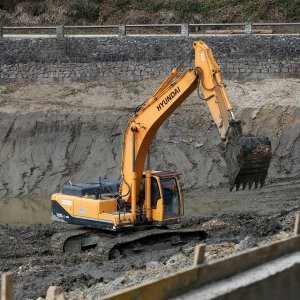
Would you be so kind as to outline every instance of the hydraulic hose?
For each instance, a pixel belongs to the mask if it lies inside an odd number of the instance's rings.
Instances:
[[[197,92],[198,97],[202,100],[208,100],[215,96],[215,94],[213,94],[207,97],[208,98],[202,97],[202,95],[200,93],[200,88],[202,73],[202,69],[199,73],[198,79]],[[201,69],[200,67],[199,69]],[[202,85],[203,87],[203,84]]]
[[[124,182],[128,188],[128,192],[125,194],[124,195],[120,194],[121,199],[122,198],[128,196],[130,193],[130,187],[126,180],[125,180],[123,176],[121,176],[121,179],[120,184],[121,184],[123,180]]]

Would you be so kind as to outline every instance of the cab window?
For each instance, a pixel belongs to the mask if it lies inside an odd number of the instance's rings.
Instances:
[[[164,210],[164,217],[166,218],[175,217],[179,215],[180,215],[180,201],[178,189],[177,184],[175,178],[163,178],[160,180],[161,184],[163,196]]]
[[[145,197],[145,177],[142,177],[140,189],[139,196],[139,202],[140,202],[144,201]]]

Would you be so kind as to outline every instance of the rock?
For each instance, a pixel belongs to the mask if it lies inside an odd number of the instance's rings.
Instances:
[[[76,299],[73,300],[85,300],[86,299],[83,292],[81,292]]]
[[[181,249],[182,254],[186,256],[187,257],[189,257],[194,251],[195,247],[197,243],[194,241],[190,241],[190,242],[182,246]]]
[[[70,293],[69,297],[68,295],[68,300],[84,300],[86,299],[83,292],[81,291],[76,291],[72,293]]]
[[[188,257],[190,254],[194,252],[195,247],[193,246],[188,246],[190,247],[185,247],[182,249],[182,253],[186,256]]]
[[[240,241],[240,243],[235,246],[235,250],[238,251],[242,251],[246,249],[251,248],[256,246],[256,240],[255,238],[248,235],[244,238],[244,239]]]
[[[118,285],[125,283],[126,280],[124,276],[123,276],[116,278],[114,281],[115,284]]]
[[[167,266],[173,266],[179,263],[180,259],[181,259],[180,254],[176,254],[171,257],[170,258],[166,263]]]
[[[204,144],[202,143],[195,143],[195,147],[198,148],[202,147]]]
[[[155,261],[150,261],[152,262],[146,263],[146,268],[148,269],[152,269],[159,265],[159,262]]]
[[[67,299],[62,288],[57,286],[50,286],[47,291],[46,300],[65,300]]]

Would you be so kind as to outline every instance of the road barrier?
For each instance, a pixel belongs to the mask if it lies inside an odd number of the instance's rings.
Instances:
[[[129,35],[128,31],[135,29],[152,30],[163,29],[167,31],[163,34],[174,34],[177,30],[177,35],[188,36],[192,33],[196,33],[209,28],[213,28],[213,30],[206,30],[207,34],[222,34],[242,33],[247,34],[268,33],[272,33],[271,29],[260,30],[253,29],[263,27],[263,28],[278,27],[288,28],[289,27],[296,28],[296,33],[300,33],[300,23],[255,23],[247,22],[245,23],[194,23],[190,24],[186,23],[180,24],[130,24],[108,25],[77,25],[71,26],[67,25],[51,26],[10,26],[0,25],[0,37],[6,36],[8,37],[14,34],[11,32],[25,32],[29,33],[40,31],[47,32],[48,35],[55,36],[59,38],[62,38],[67,35],[66,31],[74,30],[80,30],[80,34],[89,32],[91,30],[95,29],[103,35],[113,35],[123,37]],[[80,35],[77,33],[72,33],[72,36]],[[227,28],[240,28],[231,30]],[[138,35],[146,35],[142,33]],[[104,29],[106,32],[102,33]]]

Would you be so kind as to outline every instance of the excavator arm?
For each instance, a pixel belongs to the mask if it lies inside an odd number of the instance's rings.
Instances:
[[[176,69],[174,69],[157,91],[139,107],[134,116],[130,118],[127,124],[125,132],[123,145],[121,170],[122,180],[120,188],[122,200],[131,204],[133,210],[135,209],[137,198],[140,188],[146,157],[152,140],[160,127],[163,123],[188,97],[196,89],[200,98],[207,103],[213,119],[216,124],[222,140],[229,145],[225,157],[229,166],[229,175],[231,188],[236,185],[238,189],[241,184],[250,184],[259,182],[263,185],[269,165],[271,156],[271,150],[270,141],[264,137],[251,137],[242,136],[240,121],[236,120],[233,112],[233,108],[226,91],[220,72],[220,70],[213,56],[211,49],[203,41],[194,41],[193,48],[189,55],[194,53],[194,67],[186,70],[178,77],[179,70],[182,64]],[[244,170],[242,165],[246,161],[253,160],[254,156],[255,164],[263,162],[265,163],[263,170],[258,174],[255,168],[254,173],[259,176],[254,179],[250,169]]]

